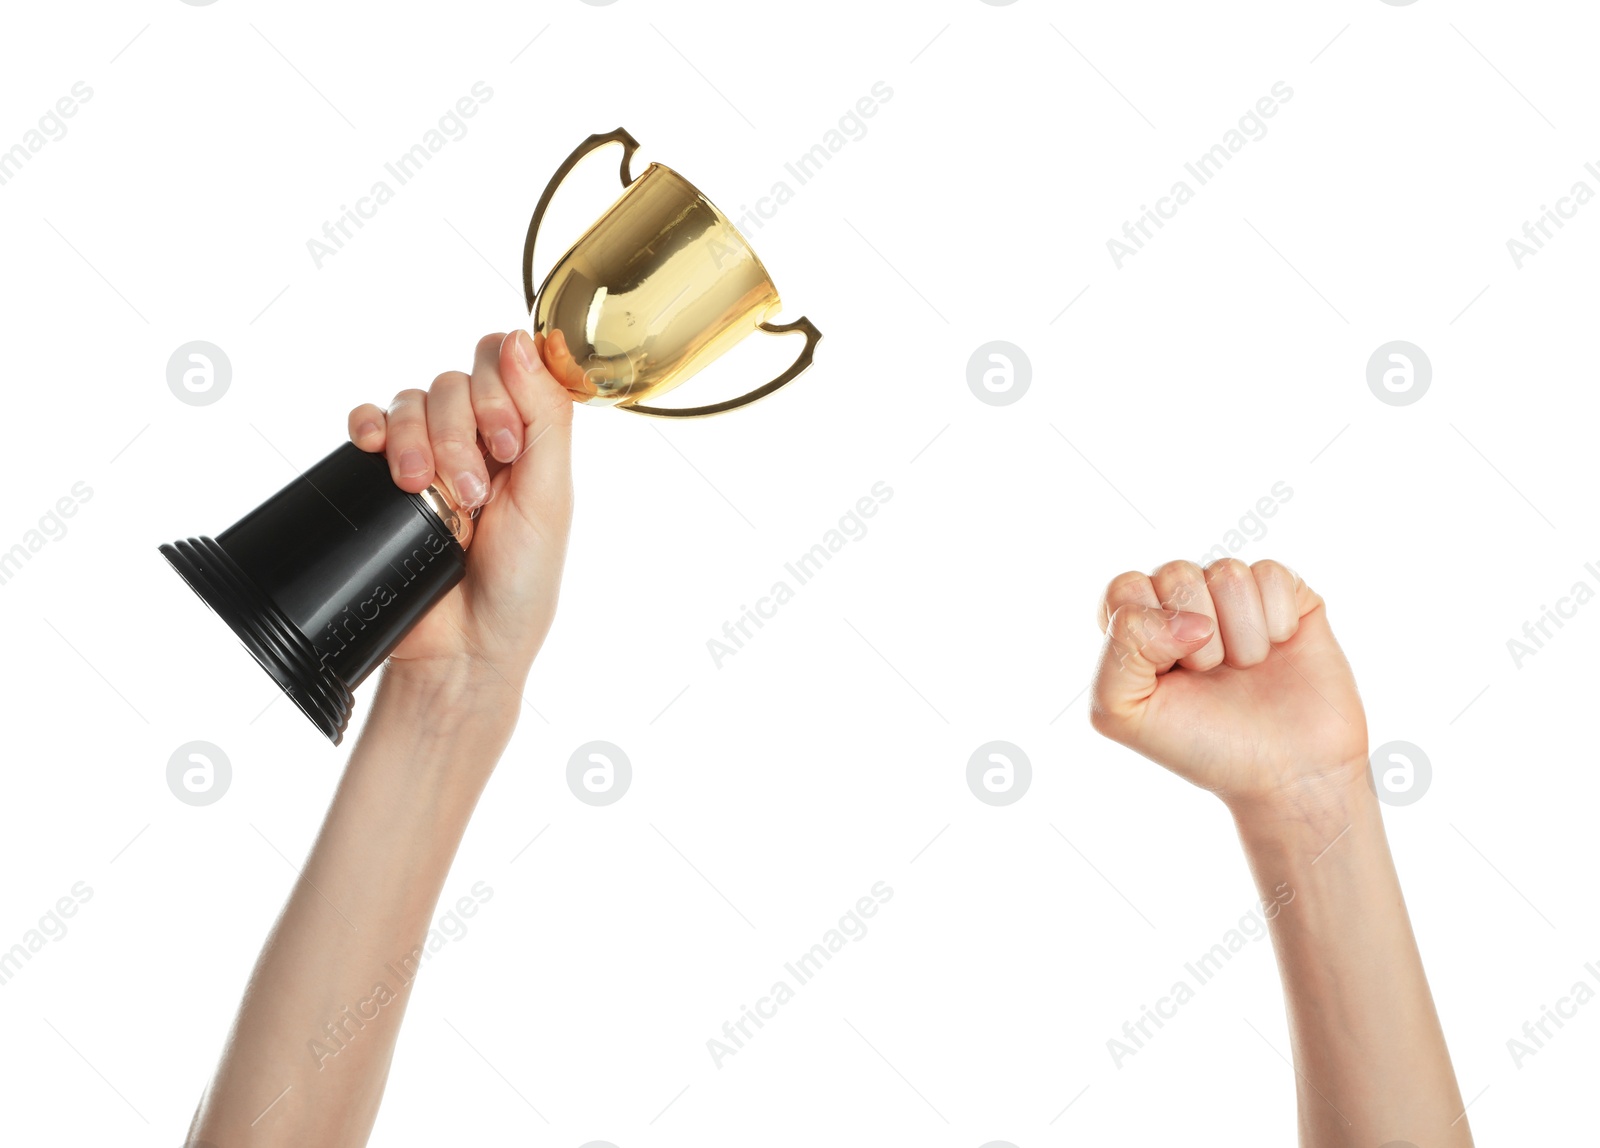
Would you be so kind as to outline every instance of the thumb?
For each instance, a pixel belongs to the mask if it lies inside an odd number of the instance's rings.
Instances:
[[[1125,742],[1138,721],[1140,713],[1158,686],[1158,673],[1179,659],[1192,654],[1211,637],[1216,625],[1208,615],[1130,604],[1118,607],[1108,621],[1105,643],[1093,685],[1091,704],[1091,721],[1095,729],[1111,739]]]
[[[571,508],[571,437],[574,396],[550,374],[525,330],[513,330],[503,341],[499,356],[499,372],[525,423],[523,452],[510,467],[503,481],[512,499],[533,520],[563,529]]]

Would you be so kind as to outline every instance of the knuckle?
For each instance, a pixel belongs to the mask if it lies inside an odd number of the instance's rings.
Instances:
[[[419,416],[425,403],[426,393],[419,389],[411,388],[397,392],[388,409],[388,413],[393,417],[402,419]]]
[[[1287,586],[1293,586],[1293,579],[1287,567],[1275,560],[1269,559],[1262,559],[1250,565],[1250,571],[1259,581],[1266,580],[1278,581]]]
[[[1198,581],[1203,579],[1203,573],[1200,565],[1188,560],[1177,559],[1167,562],[1156,568],[1152,576],[1174,581]]]
[[[1105,600],[1109,602],[1120,602],[1128,600],[1140,592],[1147,583],[1147,576],[1137,571],[1130,571],[1119,574],[1109,581],[1105,593]]]
[[[504,423],[514,423],[519,427],[522,421],[515,404],[504,391],[492,393],[477,393],[473,395],[472,404],[474,415],[480,424],[497,425]]]
[[[468,436],[453,428],[431,432],[430,439],[435,449],[442,453],[468,455],[476,455],[475,439]]]
[[[469,377],[462,371],[446,371],[436,376],[430,387],[430,391],[438,393],[462,387],[467,384]]]
[[[551,380],[550,385],[539,389],[534,400],[535,422],[541,425],[563,427],[568,426],[572,423],[574,402],[572,395],[558,384]]]
[[[1221,583],[1238,584],[1249,576],[1249,568],[1239,559],[1230,557],[1217,560],[1206,567],[1205,574],[1207,582],[1212,584]]]
[[[1206,594],[1205,588],[1206,582],[1204,573],[1198,564],[1185,560],[1174,560],[1158,568],[1153,577],[1161,591],[1161,604],[1170,609],[1189,610],[1198,606],[1204,609]]]
[[[1122,657],[1142,651],[1156,635],[1156,627],[1150,611],[1144,607],[1133,605],[1118,606],[1111,616],[1107,631],[1110,641]]]
[[[1122,635],[1137,623],[1137,618],[1140,612],[1130,604],[1122,604],[1113,609],[1110,615],[1108,626],[1108,632],[1114,635]]]
[[[476,355],[480,357],[493,356],[497,357],[499,349],[505,338],[505,332],[486,334],[479,339],[475,348]]]

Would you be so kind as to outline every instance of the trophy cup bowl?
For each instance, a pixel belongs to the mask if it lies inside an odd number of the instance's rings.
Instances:
[[[809,366],[820,334],[805,317],[784,326],[765,321],[782,305],[770,276],[742,234],[702,193],[674,170],[655,162],[635,178],[628,171],[637,143],[622,129],[585,140],[558,171],[535,211],[524,249],[523,282],[535,343],[555,377],[585,403],[613,406],[658,417],[699,417],[745,405],[777,390]],[[555,265],[536,294],[532,287],[532,262],[537,233],[551,198],[572,167],[591,151],[613,141],[625,146],[620,173],[624,192]],[[778,334],[803,330],[807,341],[796,363],[772,381],[740,398],[693,408],[659,408],[640,404],[675,387],[755,330]]]
[[[683,176],[657,163],[635,178],[628,171],[638,143],[621,128],[589,137],[559,167],[538,202],[526,238],[521,272],[534,340],[547,367],[578,401],[667,418],[700,417],[748,405],[785,385],[810,366],[820,333],[805,316],[782,326],[767,320],[781,305],[769,275],[739,230]],[[384,661],[420,618],[464,578],[474,522],[440,482],[415,495],[395,486],[385,459],[346,442],[216,537],[196,537],[160,546],[160,552],[199,596],[231,627],[251,654],[315,725],[337,746],[348,724],[355,688]],[[541,222],[558,186],[585,155],[613,141],[623,146],[621,195],[557,262],[536,293],[533,284],[533,253]],[[776,334],[802,331],[806,342],[793,364],[773,380],[740,397],[703,406],[662,408],[640,404],[670,391],[755,330]]]

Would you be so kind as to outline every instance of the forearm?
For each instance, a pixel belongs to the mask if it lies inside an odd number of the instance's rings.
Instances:
[[[1411,1141],[1441,1148],[1472,1144],[1460,1096],[1387,843],[1377,799],[1364,780],[1313,797],[1233,812],[1263,902],[1279,905],[1270,926],[1285,993],[1296,1072],[1302,1145],[1319,1148]]]
[[[192,1136],[232,1145],[364,1144],[376,1114],[428,924],[471,812],[515,724],[515,693],[502,681],[479,682],[393,666],[384,672],[367,725],[353,751],[311,855],[258,959],[214,1080],[202,1101]]]

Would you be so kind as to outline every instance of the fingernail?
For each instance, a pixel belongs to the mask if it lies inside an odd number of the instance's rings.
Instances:
[[[365,420],[356,428],[356,438],[359,440],[365,440],[377,434],[380,429],[377,423],[370,420]]]
[[[505,462],[513,462],[517,452],[516,440],[508,429],[502,428],[491,434],[490,444],[492,452],[498,461]]]
[[[472,509],[483,503],[486,493],[485,483],[473,472],[463,472],[455,479],[455,487],[460,505],[465,509]]]
[[[513,347],[518,361],[525,371],[534,371],[534,365],[532,357],[533,347],[531,339],[525,330],[518,329],[513,336]]]
[[[1173,637],[1182,642],[1196,642],[1211,636],[1215,626],[1212,619],[1202,614],[1187,612],[1179,612],[1169,623],[1169,630]]]
[[[426,459],[420,450],[414,449],[409,449],[402,452],[398,461],[398,469],[401,477],[408,478],[420,477],[428,473],[429,469]]]

